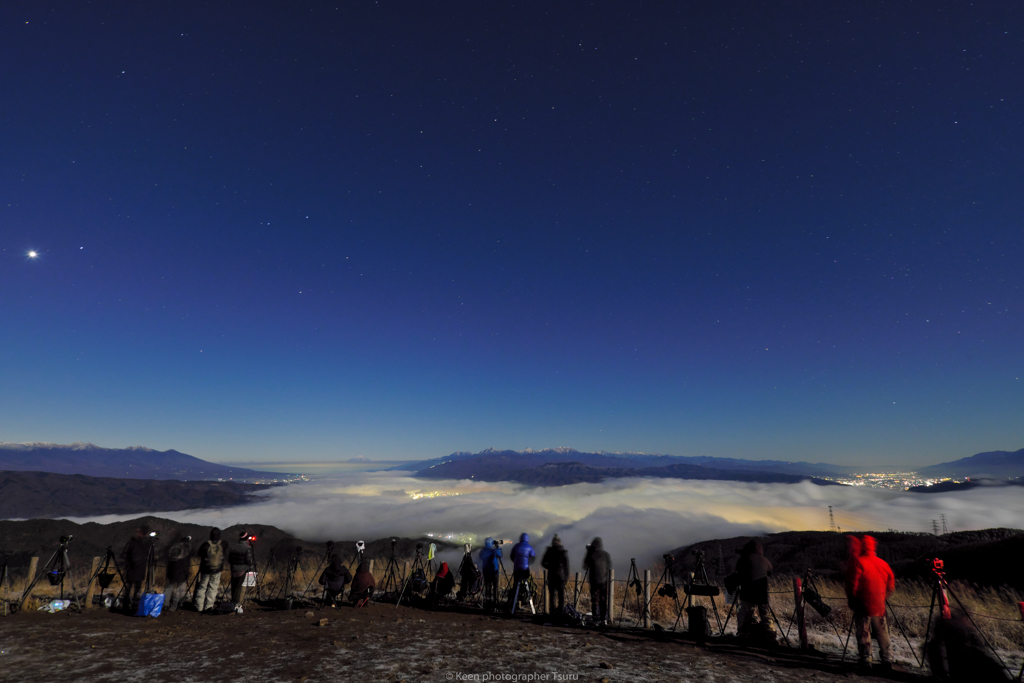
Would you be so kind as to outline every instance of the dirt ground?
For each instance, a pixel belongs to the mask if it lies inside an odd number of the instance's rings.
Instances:
[[[292,682],[349,681],[433,682],[450,681],[699,681],[706,683],[737,681],[821,683],[843,680],[886,680],[855,673],[850,665],[840,665],[837,657],[803,656],[782,648],[771,651],[741,648],[733,642],[696,643],[677,636],[634,630],[597,630],[551,626],[526,620],[470,613],[434,612],[376,603],[360,610],[348,606],[318,610],[264,611],[252,606],[242,615],[206,616],[182,610],[152,618],[131,617],[96,608],[83,613],[24,613],[0,619],[0,681],[137,681],[141,682],[272,681]],[[922,680],[908,672],[893,672],[888,680]]]

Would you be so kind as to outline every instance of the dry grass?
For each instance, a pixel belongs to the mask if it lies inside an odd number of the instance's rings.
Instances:
[[[1024,652],[1024,624],[1016,604],[1024,600],[1024,594],[1007,588],[978,588],[962,582],[951,582],[950,588],[972,615],[982,634],[999,649],[1006,652]],[[805,612],[810,642],[823,650],[839,650],[836,630],[845,641],[852,622],[852,614],[847,606],[842,584],[816,578],[819,593],[832,608],[831,623],[808,607]],[[930,586],[917,582],[900,581],[890,602],[918,653],[925,634],[932,591]],[[616,625],[629,626],[642,624],[642,598],[621,579],[615,581],[612,610]],[[653,622],[666,629],[683,629],[686,624],[685,615],[679,619],[680,608],[685,597],[681,584],[677,584],[678,600],[656,595],[657,587],[652,581],[650,588],[652,596],[650,609]],[[778,576],[771,580],[771,602],[776,616],[785,633],[793,615],[793,578]],[[311,587],[308,598],[319,594],[317,563],[304,563],[298,569],[292,583],[292,596],[301,597],[307,586]],[[270,567],[261,574],[261,587],[264,597],[283,596],[284,567]],[[59,596],[59,587],[52,587],[44,576],[36,585],[25,607],[33,610]],[[577,608],[584,613],[591,611],[589,585],[577,586],[571,576],[566,588],[566,600],[572,602],[578,590]],[[729,617],[727,633],[735,633],[736,619],[724,594],[713,599],[722,621]],[[16,603],[28,583],[28,578],[12,579],[6,587],[8,599]],[[90,569],[76,568],[70,576],[81,597],[91,573]],[[902,635],[891,625],[892,636],[898,654],[908,661],[913,659]],[[373,571],[379,587],[384,581],[385,563],[374,563]],[[162,590],[165,582],[164,569],[158,566],[154,579],[154,589]],[[694,598],[696,604],[707,607],[714,628],[712,598]],[[122,586],[116,578],[104,593],[117,593]],[[954,615],[962,614],[956,601],[950,596]],[[534,575],[539,591],[544,584],[540,572]],[[509,588],[509,577],[502,576],[501,589]],[[190,575],[194,577],[199,568],[197,560],[192,566]],[[222,580],[222,589],[230,585],[226,571]],[[71,593],[71,581],[65,581],[66,597]],[[662,567],[655,567],[651,575],[660,577]],[[795,640],[796,626],[788,629],[790,638]],[[543,599],[541,595],[537,600],[538,610],[543,607]],[[400,564],[399,574],[407,570]]]

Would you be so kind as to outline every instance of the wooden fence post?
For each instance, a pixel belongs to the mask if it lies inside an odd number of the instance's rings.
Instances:
[[[91,609],[93,598],[99,581],[91,580],[88,585],[88,589],[86,593],[84,605],[82,605],[83,609]],[[103,558],[99,557],[93,557],[90,578],[91,579],[96,576],[100,563]]]
[[[643,615],[643,619],[644,627],[648,629],[652,627],[652,623],[650,606],[651,596],[650,590],[651,578],[651,572],[648,568],[644,570],[643,585],[644,598]]]
[[[797,621],[798,630],[799,646],[801,650],[808,650],[808,644],[805,620],[805,614],[802,591],[802,580],[798,577],[794,577],[793,583],[794,589],[794,603],[795,617]]]
[[[614,577],[614,571],[612,568],[609,572],[608,605],[608,615],[609,625],[614,624],[614,605],[615,603],[614,598],[615,594]]]

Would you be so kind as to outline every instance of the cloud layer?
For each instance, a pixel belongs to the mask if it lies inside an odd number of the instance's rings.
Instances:
[[[585,545],[595,536],[602,536],[618,567],[626,568],[631,557],[648,567],[666,551],[701,540],[788,530],[828,529],[828,505],[834,506],[837,523],[845,530],[877,530],[930,531],[931,521],[945,512],[952,530],[1018,525],[1024,513],[1024,498],[1016,487],[988,487],[948,494],[915,494],[858,487],[818,486],[811,484],[760,484],[662,479],[623,479],[553,488],[530,488],[515,484],[462,481],[428,481],[411,478],[406,473],[374,472],[348,475],[279,487],[260,493],[260,502],[245,507],[167,512],[158,515],[184,522],[225,527],[240,523],[274,525],[307,540],[373,539],[396,535],[414,537],[428,534],[473,542],[477,547],[486,535],[515,541],[523,531],[531,534],[537,547],[545,546],[553,533],[558,533],[569,550],[574,567],[581,562]],[[130,516],[109,516],[76,521],[108,522]]]

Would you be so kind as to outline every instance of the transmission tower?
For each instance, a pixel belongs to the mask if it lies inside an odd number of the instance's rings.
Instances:
[[[829,512],[830,532],[838,532],[838,528],[835,522],[833,511],[833,507],[828,505]]]
[[[947,521],[946,516],[943,512],[940,516],[942,535],[946,535],[948,532]]]
[[[940,535],[940,529],[938,520],[932,520],[932,524],[933,532],[936,536]]]

